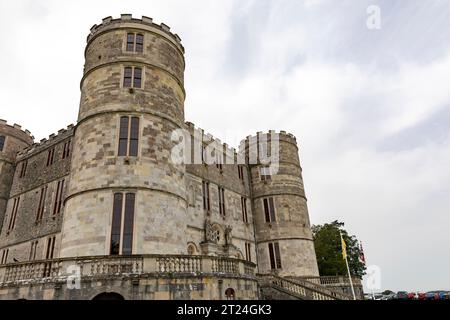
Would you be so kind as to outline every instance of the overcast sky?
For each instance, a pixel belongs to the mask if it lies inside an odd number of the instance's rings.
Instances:
[[[121,13],[132,13],[134,17],[149,16],[157,23],[164,22],[181,37],[186,50],[186,119],[234,146],[247,135],[271,129],[287,131],[297,135],[311,220],[314,225],[339,219],[363,243],[368,264],[381,267],[383,289],[412,290],[450,289],[450,144],[450,1],[357,0],[227,1],[112,1],[0,0],[0,71],[0,118],[20,124],[31,131],[38,140],[76,121],[79,102],[79,83],[82,73],[85,42],[91,26],[107,16],[119,17]],[[381,8],[381,30],[368,30],[366,8],[373,3]]]

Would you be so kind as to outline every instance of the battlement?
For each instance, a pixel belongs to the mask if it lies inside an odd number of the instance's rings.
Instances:
[[[140,19],[136,18],[133,18],[131,14],[121,14],[121,18],[114,19],[110,16],[106,17],[102,20],[102,23],[98,25],[96,24],[91,27],[90,32],[87,38],[88,44],[92,38],[103,31],[113,28],[120,24],[127,23],[133,23],[142,24],[146,26],[151,27],[169,36],[169,38],[173,40],[173,42],[179,46],[180,50],[184,53],[184,48],[181,43],[181,39],[178,35],[171,32],[170,27],[163,23],[157,24],[153,23],[153,19],[149,17],[144,16]]]
[[[72,123],[65,128],[58,130],[58,133],[53,133],[49,135],[48,139],[46,138],[41,139],[39,142],[34,143],[30,146],[18,152],[18,158],[22,158],[32,154],[37,153],[51,146],[55,143],[60,141],[72,135],[75,127]]]
[[[216,146],[222,145],[226,154],[228,155],[232,155],[237,156],[237,151],[234,147],[230,147],[227,143],[223,143],[220,139],[216,138],[211,134],[210,133],[206,133],[203,129],[196,127],[193,123],[189,122],[186,122],[187,130],[193,135],[195,131],[199,132],[200,133],[202,137],[202,141],[208,144],[215,143]]]
[[[7,128],[12,129],[11,132],[17,132],[17,134],[21,135],[21,138],[25,138],[31,140],[30,143],[33,143],[34,139],[34,137],[29,130],[26,129],[24,130],[21,125],[14,123],[13,125],[9,124],[8,124],[6,120],[0,119],[0,133],[2,128],[2,126]]]
[[[256,135],[250,135],[241,141],[241,145],[244,144],[247,146],[252,143],[253,144],[258,142],[261,136],[266,135],[267,135],[267,139],[269,142],[272,136],[273,135],[277,135],[279,140],[283,141],[297,145],[297,140],[295,136],[294,135],[283,130],[281,130],[278,132],[274,130],[270,130],[267,132],[259,132],[258,131]]]

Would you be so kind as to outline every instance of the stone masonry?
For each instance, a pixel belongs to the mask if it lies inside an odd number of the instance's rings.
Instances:
[[[256,273],[290,277],[317,277],[318,273],[296,138],[289,133],[272,131],[245,138],[239,152],[205,133],[184,118],[184,50],[179,37],[164,24],[156,25],[148,16],[138,19],[123,14],[119,19],[105,18],[100,25],[94,25],[87,39],[84,70],[80,85],[81,97],[77,123],[37,143],[28,131],[0,119],[0,137],[4,137],[4,145],[0,153],[0,264],[45,260],[51,258],[66,258],[115,255],[112,251],[114,200],[117,194],[133,195],[133,214],[128,223],[131,229],[127,234],[123,225],[120,230],[120,256],[126,239],[132,244],[131,255],[171,255],[214,256],[250,261],[256,265]],[[173,150],[183,139],[174,139],[173,133],[181,130],[188,134],[188,139],[201,146],[189,151],[202,160],[206,148],[213,142],[218,146],[212,155],[230,156],[234,163],[206,163],[204,158],[200,163],[173,162]],[[146,293],[144,287],[125,293],[126,299],[136,297],[153,299],[194,298],[216,299],[224,297],[221,293],[204,292],[182,295],[192,283],[210,288],[207,279],[186,280],[180,293]],[[268,175],[263,173],[267,166],[256,156],[256,162],[250,161],[253,152],[260,150],[262,136],[267,138],[268,149],[278,141],[277,171]],[[77,293],[52,293],[45,296],[45,291],[21,289],[18,298],[90,298],[102,288],[81,290]],[[245,298],[258,298],[256,281],[232,279],[236,287],[246,288]],[[148,279],[145,286],[171,285],[167,279]],[[138,122],[138,129],[134,134],[129,121],[127,129],[123,129],[124,116]],[[126,138],[128,154],[119,155],[119,144]],[[130,154],[132,139],[137,147],[137,155]],[[241,156],[243,163],[236,161]]]

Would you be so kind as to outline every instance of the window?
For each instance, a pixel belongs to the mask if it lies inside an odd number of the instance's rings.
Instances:
[[[280,251],[278,242],[274,242],[274,243],[268,243],[270,261],[271,269],[273,270],[282,268],[281,261]]]
[[[32,243],[31,241],[31,246],[30,250],[29,261],[33,261],[36,260],[36,256],[37,250],[38,241],[33,241]]]
[[[63,159],[67,158],[70,154],[70,147],[71,141],[69,140],[64,143],[64,147],[63,151],[62,158]]]
[[[52,148],[48,150],[47,165],[48,166],[52,165],[54,161],[54,156],[55,148]]]
[[[246,259],[247,261],[251,261],[251,244],[249,243],[245,243],[245,249]]]
[[[241,201],[242,217],[244,222],[247,223],[248,223],[247,206],[247,199],[245,197],[241,197]]]
[[[125,67],[124,70],[124,74],[123,87],[128,88],[132,88],[130,87],[137,88],[141,88],[142,86],[142,68],[138,67]]]
[[[207,150],[206,152],[206,147],[202,145],[201,153],[202,159],[202,163],[205,164],[206,164],[206,160],[207,158],[206,154]]]
[[[260,169],[260,173],[261,181],[264,181],[271,180],[271,172],[270,167],[261,167]]]
[[[18,197],[14,199],[13,206],[9,223],[7,231],[9,231],[13,230],[15,225],[17,214],[18,209],[20,200],[20,197]]]
[[[226,212],[225,211],[225,201],[224,192],[224,188],[218,187],[219,201],[219,212],[221,216],[225,217]]]
[[[28,162],[27,160],[23,160],[21,164],[21,168],[19,178],[23,178],[25,176],[27,168],[27,164]]]
[[[62,197],[64,186],[65,179],[64,181],[64,179],[60,181],[58,181],[56,194],[54,203],[53,212],[53,217],[61,212],[62,202]]]
[[[244,176],[243,167],[242,165],[238,165],[238,175],[240,180],[244,180]]]
[[[216,151],[217,152],[216,157],[216,166],[222,173],[223,167],[223,154],[222,156]]]
[[[39,203],[37,208],[36,221],[37,222],[41,221],[43,217],[45,206],[46,193],[47,193],[48,186],[44,186],[46,187],[42,187],[40,191]]]
[[[134,117],[124,116],[120,118],[119,140],[119,144],[118,155],[121,156],[138,156],[139,127],[139,117]]]
[[[263,200],[265,217],[265,221],[268,222],[276,222],[275,207],[274,203],[274,199],[271,197],[269,198],[264,198]]]
[[[209,214],[210,210],[210,199],[209,186],[209,182],[207,182],[203,181],[202,184],[203,202],[203,207]]]
[[[9,250],[10,249],[6,249],[2,251],[2,257],[0,263],[1,264],[6,264],[8,256]]]
[[[54,235],[53,237],[49,237],[47,240],[46,252],[45,259],[53,259],[54,255],[55,242],[56,238]]]
[[[54,235],[53,237],[49,237],[47,240],[46,250],[45,259],[48,260],[53,259],[54,255],[55,242],[56,238]],[[50,261],[49,263],[45,263],[43,273],[44,278],[45,277],[49,277],[51,274],[52,268],[52,264]]]
[[[5,136],[0,136],[0,151],[3,151],[4,146],[5,142]]]
[[[133,239],[135,204],[135,193],[125,193],[125,202],[123,201],[124,197],[124,193],[115,193],[113,203],[112,226],[111,234],[110,255],[132,255]]]
[[[126,51],[133,52],[143,52],[143,49],[144,37],[142,34],[128,33],[127,36],[127,42]]]

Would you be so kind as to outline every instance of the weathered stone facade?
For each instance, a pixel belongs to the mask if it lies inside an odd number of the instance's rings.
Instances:
[[[319,276],[317,267],[296,140],[290,133],[270,131],[267,137],[269,150],[276,137],[279,142],[278,171],[266,179],[260,175],[264,166],[259,159],[254,163],[250,161],[254,147],[258,150],[261,134],[244,139],[245,148],[240,154],[184,120],[184,49],[179,39],[165,24],[155,25],[150,18],[135,19],[127,14],[118,19],[105,18],[101,25],[93,26],[87,40],[84,73],[81,83],[81,98],[77,124],[35,144],[29,132],[22,131],[20,126],[8,126],[5,121],[0,121],[0,136],[6,136],[5,146],[0,153],[0,256],[3,264],[42,260],[111,255],[115,193],[134,194],[131,239],[131,255],[172,255],[215,256],[254,263],[255,273],[294,277]],[[258,298],[256,278],[237,276],[230,281],[213,274],[205,276],[176,279],[154,277],[139,281],[106,279],[96,283],[84,282],[82,290],[75,293],[64,289],[46,288],[44,283],[29,288],[23,284],[19,287],[12,285],[0,289],[0,297],[33,298],[65,299],[70,298],[91,298],[101,291],[120,291],[125,298],[148,299],[186,298],[193,299],[214,299],[225,298],[217,286],[234,287],[238,298]],[[193,141],[200,135],[200,144],[204,149],[210,140],[219,145],[224,154],[235,160],[241,155],[244,161],[220,164],[196,163],[177,163],[172,160],[173,150],[181,142],[172,136],[176,130],[185,130]],[[118,150],[124,133],[128,143],[135,138],[137,155],[119,155]],[[130,127],[123,133],[123,116],[138,119],[138,133],[133,139]],[[273,200],[274,217],[268,222],[264,199]],[[276,243],[278,252],[269,252],[269,243]],[[125,86],[128,67],[132,72],[130,82]],[[129,50],[130,34],[134,34],[133,50]],[[143,71],[136,86],[136,68]],[[203,154],[203,148],[194,148],[192,154]],[[137,35],[142,37],[141,49],[137,49]],[[125,227],[121,226],[121,251]],[[155,286],[169,290],[153,290]],[[21,168],[26,161],[25,173]]]

